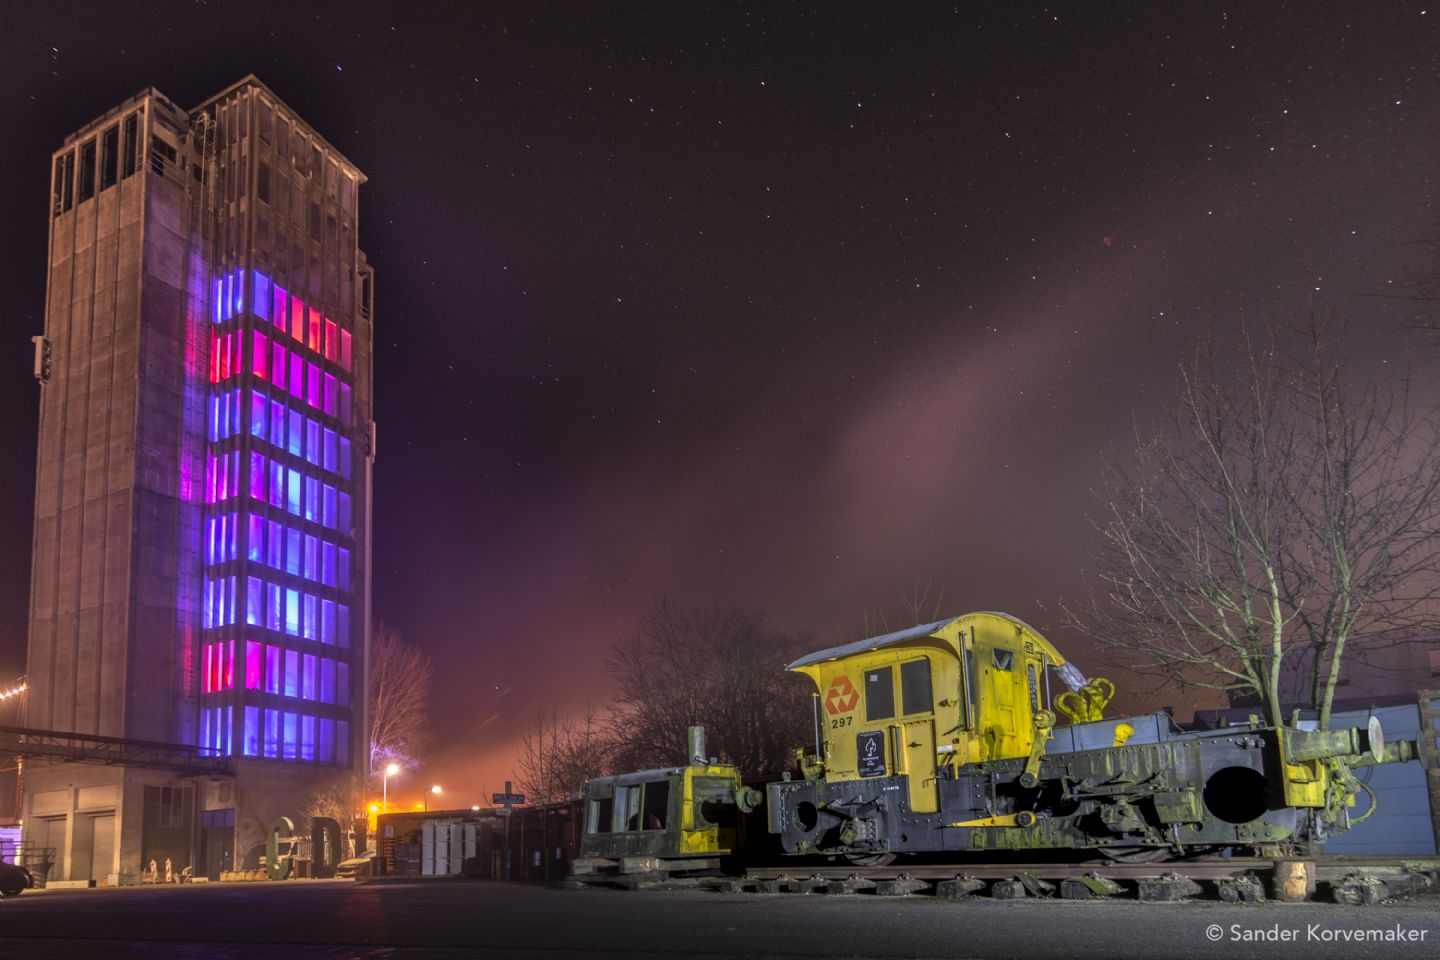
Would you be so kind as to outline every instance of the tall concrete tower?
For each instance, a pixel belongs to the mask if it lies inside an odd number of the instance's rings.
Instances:
[[[372,274],[357,244],[360,171],[253,75],[187,112],[151,88],[73,133],[53,157],[45,332],[35,345],[41,395],[29,639],[27,727],[79,736],[190,745],[200,756],[225,759],[219,772],[31,760],[25,770],[24,839],[34,848],[54,850],[49,879],[96,880],[166,860],[204,875],[243,864],[275,815],[299,816],[304,795],[365,767],[371,453]]]

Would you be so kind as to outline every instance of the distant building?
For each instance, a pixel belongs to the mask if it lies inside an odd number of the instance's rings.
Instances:
[[[49,879],[98,880],[157,861],[211,875],[237,864],[278,814],[297,815],[303,795],[330,777],[365,767],[366,644],[368,635],[371,436],[372,274],[357,244],[360,171],[252,75],[189,111],[149,88],[72,134],[53,157],[45,330],[35,352],[41,394],[29,638],[27,727],[52,731],[190,745],[202,755],[229,758],[224,774],[197,776],[146,767],[27,761],[23,817],[26,843],[55,851]]]
[[[1334,695],[1335,710],[1415,702],[1418,691],[1440,688],[1440,636],[1401,631],[1350,638],[1342,655],[1342,664]],[[1287,711],[1309,701],[1314,661],[1314,650],[1296,645],[1283,659],[1279,685],[1282,701]],[[1258,697],[1251,691],[1230,696],[1231,707],[1258,706]],[[1328,675],[1328,664],[1321,663],[1320,682]]]

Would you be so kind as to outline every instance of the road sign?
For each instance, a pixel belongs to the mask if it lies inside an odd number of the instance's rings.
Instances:
[[[494,793],[492,796],[492,804],[505,806],[522,805],[526,802],[524,794],[508,793]]]

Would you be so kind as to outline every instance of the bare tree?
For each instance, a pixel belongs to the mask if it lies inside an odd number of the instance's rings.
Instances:
[[[699,723],[706,728],[708,752],[731,763],[748,775],[777,772],[785,768],[791,751],[808,740],[812,727],[811,700],[806,681],[783,670],[788,662],[811,647],[808,637],[777,632],[758,611],[675,605],[661,599],[647,611],[635,634],[614,644],[606,666],[620,685],[610,729],[617,769],[634,769],[673,764],[684,759],[687,726]]]
[[[605,729],[592,707],[588,707],[579,717],[561,718],[556,709],[548,715],[538,709],[534,722],[522,736],[516,781],[530,803],[560,802],[580,795],[588,779],[609,773],[609,756],[612,746],[605,734]]]
[[[909,593],[900,595],[899,602],[901,625],[894,630],[939,620],[942,614],[944,594],[942,590],[935,591],[933,579],[922,580],[918,573],[913,588]],[[868,637],[892,632],[883,606],[877,603],[865,608],[862,612],[864,635]]]
[[[1106,463],[1097,587],[1086,604],[1062,606],[1068,623],[1104,644],[1123,665],[1162,683],[1254,692],[1271,724],[1282,722],[1281,674],[1288,657],[1309,653],[1311,677],[1306,699],[1327,726],[1346,643],[1354,636],[1436,623],[1437,524],[1440,520],[1440,439],[1434,421],[1415,412],[1405,380],[1357,389],[1344,376],[1338,359],[1342,346],[1324,322],[1313,321],[1288,335],[1289,353],[1278,350],[1273,336],[1259,348],[1246,337],[1236,365],[1212,350],[1201,350],[1182,370],[1178,409],[1165,429],[1139,442],[1131,458]]]
[[[370,769],[375,776],[391,761],[412,767],[427,735],[427,707],[434,671],[429,656],[402,638],[398,632],[383,622],[378,622],[371,641],[369,697],[370,715]]]

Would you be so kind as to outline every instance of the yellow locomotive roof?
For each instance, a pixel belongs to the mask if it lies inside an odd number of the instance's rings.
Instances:
[[[940,635],[945,628],[960,621],[983,618],[997,618],[1012,623],[1019,630],[1030,635],[1046,653],[1054,666],[1062,666],[1067,662],[1053,646],[1036,630],[1017,618],[1005,613],[987,611],[970,613],[873,637],[810,653],[789,664],[786,669],[795,670],[829,660],[837,660],[887,647],[922,637],[931,636],[953,646],[953,641]]]

